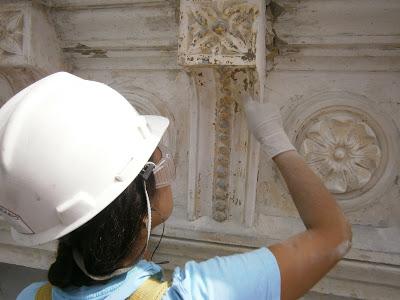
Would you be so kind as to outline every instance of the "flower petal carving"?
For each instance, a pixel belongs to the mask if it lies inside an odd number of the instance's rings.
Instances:
[[[355,187],[359,186],[362,186],[368,183],[371,178],[371,172],[367,169],[356,164],[354,164],[350,170],[352,170],[352,171],[357,179],[358,179],[358,185]]]
[[[321,178],[329,190],[334,193],[341,194],[358,190],[368,184],[374,173],[379,167],[381,159],[381,151],[378,140],[373,130],[369,125],[359,118],[353,118],[348,115],[339,115],[320,117],[317,121],[314,119],[313,124],[309,126],[305,133],[305,137],[301,145],[301,152],[310,166]]]
[[[322,143],[321,143],[316,139],[309,138],[305,140],[303,144],[304,150],[308,153],[312,153],[313,155],[317,155],[321,158],[324,158],[325,160],[325,157],[328,153],[329,151],[327,146]],[[315,135],[311,136],[313,137],[313,138],[317,136]]]
[[[236,37],[228,32],[225,37],[222,37],[220,41],[223,46],[227,49],[234,52],[239,52],[243,53],[247,51],[247,48],[245,43],[241,39]]]
[[[217,18],[217,16],[215,12],[211,9],[207,7],[200,9],[198,7],[194,9],[193,8],[192,13],[194,18],[199,25],[203,27],[209,26],[213,21],[213,19]]]
[[[346,182],[344,177],[342,173],[340,172],[336,172],[338,173],[332,173],[326,177],[325,182],[324,182],[327,189],[334,193],[342,193],[346,192]]]

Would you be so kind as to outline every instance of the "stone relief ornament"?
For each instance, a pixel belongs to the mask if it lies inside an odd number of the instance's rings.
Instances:
[[[369,183],[374,173],[379,167],[381,159],[381,150],[376,135],[370,126],[354,115],[338,114],[330,114],[323,116],[316,122],[309,127],[305,134],[305,138],[302,143],[300,152],[304,155],[307,162],[321,178],[330,191],[337,194],[352,192],[362,188]]]
[[[319,176],[326,186],[334,195],[345,212],[356,212],[368,207],[380,201],[395,189],[398,176],[398,158],[400,154],[398,131],[391,117],[376,100],[370,99],[362,95],[347,91],[328,91],[307,97],[299,96],[293,97],[281,110],[284,122],[285,129],[289,137],[310,166]]]
[[[253,5],[247,3],[237,4],[232,6],[226,1],[221,1],[222,3],[214,6],[215,7],[198,4],[192,5],[189,17],[189,31],[191,35],[191,40],[189,45],[188,52],[194,54],[246,54],[250,52],[254,55],[255,39],[253,24],[258,13],[257,8]]]
[[[178,49],[178,55],[180,63],[184,65],[255,65],[256,49],[258,40],[260,45],[265,45],[265,40],[261,44],[260,36],[265,39],[265,26],[261,26],[265,21],[265,14],[261,14],[260,11],[264,11],[263,3],[258,0],[189,0],[187,1],[181,1],[181,16]]]
[[[19,12],[2,12],[0,15],[0,54],[6,53],[11,54],[18,54],[18,55],[22,54],[23,32],[23,14]]]
[[[178,63],[184,66],[194,78],[196,96],[191,105],[193,126],[199,130],[192,130],[191,140],[199,144],[189,150],[189,162],[194,167],[191,173],[196,180],[190,179],[188,186],[188,219],[193,220],[203,217],[211,217],[218,222],[228,221],[249,227],[253,226],[255,215],[255,208],[259,150],[253,137],[249,135],[243,115],[237,101],[244,90],[252,93],[257,100],[265,95],[266,64],[265,45],[266,2],[257,0],[180,0],[180,20],[178,46]],[[208,145],[202,148],[201,143],[206,140],[214,145],[213,149]],[[200,72],[194,70],[201,67]]]
[[[219,73],[220,78],[219,82],[222,92],[216,104],[216,117],[215,128],[216,132],[215,145],[215,160],[214,171],[215,175],[213,205],[213,219],[220,222],[227,220],[228,210],[228,203],[227,203],[229,187],[229,175],[231,135],[232,109],[233,101],[229,94],[230,84],[231,84],[229,76],[225,76],[221,70]]]

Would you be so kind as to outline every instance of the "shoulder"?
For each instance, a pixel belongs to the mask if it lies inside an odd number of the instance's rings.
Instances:
[[[215,257],[206,261],[200,262],[191,261],[185,264],[184,268],[176,268],[174,273],[171,287],[164,298],[165,300],[174,299],[280,299],[280,271],[276,260],[272,252],[265,248],[261,248],[254,251],[222,257]]]
[[[36,282],[31,284],[22,290],[19,294],[16,299],[19,300],[28,300],[35,299],[36,294],[39,288],[43,286],[43,285],[47,283],[46,281],[41,281],[43,282]]]

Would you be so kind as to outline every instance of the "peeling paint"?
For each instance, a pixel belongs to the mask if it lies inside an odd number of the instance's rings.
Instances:
[[[266,38],[267,60],[270,66],[274,64],[274,58],[282,53],[280,49],[284,46],[288,45],[288,43],[279,37],[274,27],[278,17],[282,15],[286,12],[286,8],[273,1],[271,1],[267,8],[266,12],[267,18],[266,31]]]
[[[108,57],[107,54],[107,50],[100,49],[96,48],[93,48],[83,44],[79,43],[74,47],[66,48],[64,48],[65,53],[78,53],[85,56],[89,56],[92,55],[92,57],[100,57],[104,58]]]
[[[271,1],[269,5],[268,6],[270,9],[272,17],[273,15],[274,20],[276,20],[279,16],[283,15],[286,11],[285,7],[281,6],[281,5],[274,1]]]

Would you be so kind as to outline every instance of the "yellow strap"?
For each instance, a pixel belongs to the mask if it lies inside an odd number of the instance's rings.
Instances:
[[[127,299],[132,300],[160,300],[168,288],[168,282],[161,282],[154,278],[149,278],[136,290],[134,294],[133,294]]]
[[[149,278],[127,299],[132,300],[160,300],[168,288],[168,282],[161,282],[153,278]],[[49,282],[38,289],[37,294],[36,292],[35,300],[52,300],[52,287]]]
[[[39,289],[36,294],[35,299],[36,300],[51,300],[52,298],[52,287],[50,283],[48,283],[39,288]]]

